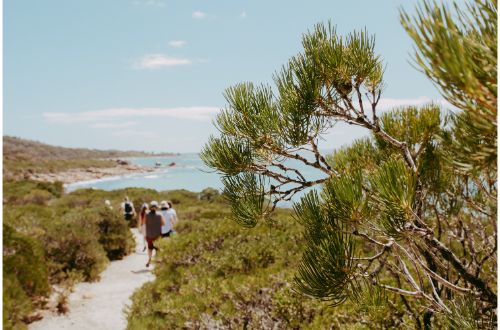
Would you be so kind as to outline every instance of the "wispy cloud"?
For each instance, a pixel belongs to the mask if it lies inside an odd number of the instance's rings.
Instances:
[[[158,7],[164,7],[165,5],[166,4],[162,1],[156,0],[134,0],[132,3],[135,5],[153,6]]]
[[[140,69],[155,69],[165,67],[185,65],[191,64],[193,62],[189,59],[172,57],[162,54],[150,54],[144,56],[139,62],[135,64],[135,68]]]
[[[207,13],[200,11],[196,11],[192,13],[192,18],[197,19],[203,19],[207,17],[208,15]]]
[[[245,18],[247,17],[247,14],[244,10],[240,15],[240,17],[244,19]]]
[[[381,110],[387,110],[398,107],[405,106],[420,106],[425,104],[434,103],[444,107],[448,107],[451,105],[443,99],[433,100],[427,97],[419,97],[417,98],[409,99],[387,98],[381,98],[378,103],[377,108]]]
[[[160,138],[160,136],[155,132],[147,131],[127,130],[122,130],[120,131],[113,131],[111,134],[112,136],[124,138],[131,137],[147,138],[150,139]]]
[[[173,40],[169,42],[169,45],[172,47],[176,48],[180,48],[184,47],[187,43],[186,41],[182,40]]]
[[[130,121],[126,122],[120,123],[111,123],[107,122],[101,123],[95,123],[89,126],[92,128],[107,129],[126,128],[138,125],[138,122]]]
[[[101,110],[75,113],[55,112],[49,112],[43,113],[43,117],[46,121],[54,123],[91,123],[102,127],[110,121],[144,117],[150,118],[161,117],[165,117],[190,120],[209,121],[221,110],[217,107],[201,106],[194,106],[192,107],[162,108],[113,108]]]

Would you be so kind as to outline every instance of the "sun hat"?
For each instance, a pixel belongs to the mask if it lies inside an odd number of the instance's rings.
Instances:
[[[144,208],[148,208],[148,204],[146,203],[144,203],[141,208],[144,209]]]
[[[151,201],[150,203],[150,207],[153,208],[153,207],[157,208],[158,206],[158,202],[156,201]]]
[[[168,208],[169,207],[167,202],[165,201],[161,201],[160,206],[163,208]]]

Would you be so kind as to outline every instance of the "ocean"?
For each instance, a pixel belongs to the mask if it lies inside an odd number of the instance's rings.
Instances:
[[[221,191],[223,188],[221,181],[220,175],[209,168],[204,164],[196,153],[191,154],[183,154],[166,157],[127,158],[128,161],[136,165],[147,166],[154,166],[158,161],[161,165],[158,172],[130,174],[75,183],[66,185],[66,191],[70,192],[78,189],[87,188],[106,190],[112,190],[133,187],[137,187],[154,189],[159,191],[183,189],[195,192],[199,192],[208,187],[214,188]],[[307,167],[297,162],[295,165],[308,179],[317,179],[325,176],[316,170]],[[296,195],[293,200],[298,200],[305,192]],[[168,166],[174,162],[176,166]],[[292,204],[286,202],[283,206]]]

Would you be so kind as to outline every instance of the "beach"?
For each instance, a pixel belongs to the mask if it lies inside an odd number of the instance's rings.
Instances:
[[[159,168],[129,164],[122,165],[118,163],[116,166],[103,168],[95,167],[70,169],[65,171],[54,173],[34,173],[30,175],[29,179],[37,181],[50,182],[54,182],[58,181],[64,184],[70,184],[72,183],[90,181],[110,177],[120,176],[129,174],[146,173],[156,172],[160,170]]]

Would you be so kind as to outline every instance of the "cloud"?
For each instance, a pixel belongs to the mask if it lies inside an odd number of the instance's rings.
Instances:
[[[136,0],[132,2],[135,5],[154,6],[157,7],[165,7],[165,3],[163,1],[155,0]]]
[[[157,133],[149,131],[145,131],[127,130],[122,130],[120,131],[114,131],[110,134],[113,136],[122,138],[133,137],[138,137],[142,138],[155,139],[160,138],[160,137]]]
[[[247,14],[244,10],[240,15],[240,17],[244,19],[245,18],[247,17]]]
[[[172,57],[162,54],[150,54],[145,56],[134,66],[139,69],[155,69],[165,67],[185,65],[191,64],[193,62],[189,59]]]
[[[387,110],[398,107],[405,106],[420,106],[426,104],[433,103],[445,107],[449,107],[451,106],[446,100],[442,99],[437,100],[433,100],[427,97],[417,97],[419,98],[409,99],[385,98],[381,98],[378,103],[377,109],[383,110]]]
[[[147,117],[145,118],[165,117],[188,120],[207,121],[211,120],[221,109],[217,107],[201,106],[195,106],[191,107],[163,108],[113,108],[101,110],[75,113],[53,112],[48,112],[41,114],[46,121],[53,123],[92,123],[102,128],[111,121],[120,121],[125,119]],[[128,124],[132,123],[129,120]]]
[[[207,13],[200,11],[196,11],[192,13],[192,18],[197,19],[203,19],[207,17],[208,16]]]
[[[107,122],[103,123],[96,123],[89,126],[92,128],[107,129],[126,128],[138,125],[138,122],[130,121],[126,122],[120,123],[111,123]]]
[[[184,47],[187,43],[186,41],[182,40],[173,40],[169,42],[169,45],[172,47],[176,48],[180,48]]]

